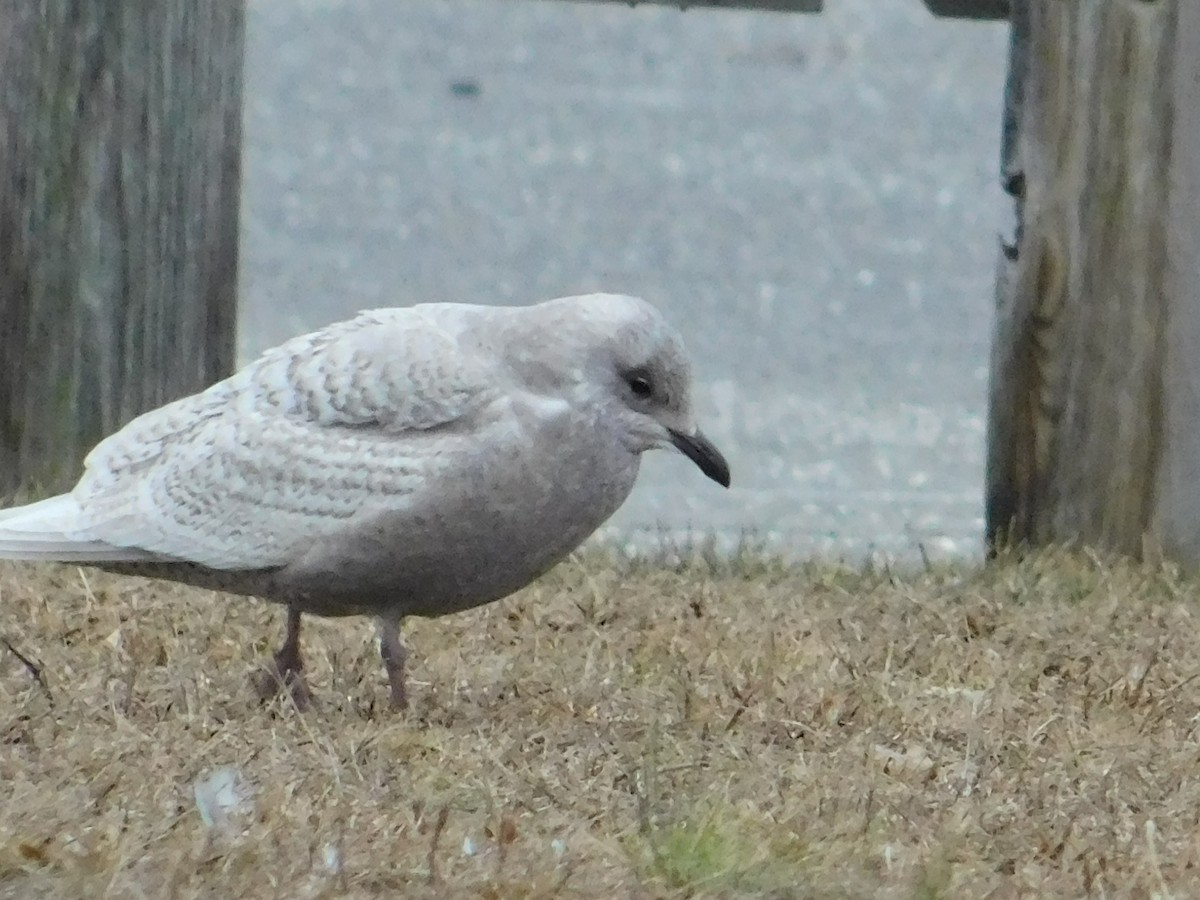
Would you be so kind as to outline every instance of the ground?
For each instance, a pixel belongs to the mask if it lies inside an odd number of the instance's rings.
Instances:
[[[1124,564],[1073,553],[908,572],[703,557],[685,563],[631,561],[598,555],[572,561],[506,602],[442,620],[409,623],[412,710],[391,713],[369,623],[309,621],[305,640],[317,708],[301,714],[283,700],[259,706],[248,681],[282,631],[280,610],[255,602],[86,570],[8,565],[0,572],[0,897],[835,897],[1198,896],[1200,654],[1196,653],[1197,584],[1168,567]],[[195,793],[215,773],[241,782],[227,809]]]

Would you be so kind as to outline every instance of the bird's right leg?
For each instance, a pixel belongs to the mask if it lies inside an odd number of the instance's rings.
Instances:
[[[272,666],[255,678],[255,686],[261,700],[269,700],[284,689],[290,694],[297,708],[302,710],[308,707],[312,700],[312,695],[303,677],[303,663],[300,648],[301,612],[293,607],[288,607],[285,641],[279,651],[275,654]]]
[[[408,705],[406,682],[405,664],[407,653],[399,634],[399,619],[385,616],[380,618],[378,623],[381,658],[389,679],[390,693],[390,704],[393,709],[400,710],[406,709]]]

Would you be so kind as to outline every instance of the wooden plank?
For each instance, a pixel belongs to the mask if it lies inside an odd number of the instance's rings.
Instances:
[[[984,20],[1007,19],[1009,15],[1010,5],[1009,0],[924,0],[926,6],[935,16],[951,18],[963,18]]]
[[[1167,277],[1173,265],[1186,265],[1180,245],[1168,247],[1167,211],[1172,147],[1180,138],[1171,68],[1180,47],[1176,13],[1184,0],[1150,3],[1098,0],[1085,3],[1030,3],[1028,60],[1012,175],[1023,191],[1020,235],[1000,269],[989,415],[986,534],[990,543],[1083,542],[1139,554],[1148,541],[1174,547],[1181,521],[1168,521],[1160,512],[1159,470],[1169,434],[1181,433],[1164,398],[1180,372],[1166,368],[1167,335],[1173,311],[1195,302],[1194,289]],[[1199,460],[1200,444],[1176,444],[1173,452]]]
[[[1154,528],[1167,555],[1195,563],[1200,560],[1200,3],[1182,1],[1178,6],[1171,87],[1173,98],[1172,139],[1168,168],[1165,291],[1168,302],[1165,326],[1164,423],[1156,493]]]
[[[823,11],[824,0],[586,0],[586,2],[611,2],[633,7],[644,4],[673,6],[682,9],[697,7],[737,9],[750,9],[780,12],[818,13]],[[926,7],[936,16],[950,18],[963,18],[984,20],[1007,19],[1009,14],[1009,0],[924,0]]]
[[[8,0],[0,26],[0,274],[0,494],[30,480],[48,491],[72,481],[88,448],[137,413],[205,386],[231,371],[235,358],[235,318],[240,179],[243,10],[240,2],[168,0],[156,3],[74,3],[67,0]]]
[[[600,2],[619,3],[628,7],[635,7],[639,5],[668,5],[684,10],[694,7],[737,9],[750,9],[779,12],[819,13],[823,8],[823,0],[575,0],[575,2]]]

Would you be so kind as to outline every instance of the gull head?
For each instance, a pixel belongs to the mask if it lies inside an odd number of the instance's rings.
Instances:
[[[640,298],[611,294],[595,294],[552,301],[544,306],[559,305],[562,315],[557,335],[570,357],[571,388],[599,407],[603,418],[617,427],[626,446],[635,454],[659,447],[674,447],[699,467],[706,476],[728,488],[731,474],[726,459],[699,429],[693,413],[691,368],[681,338],[655,307]]]

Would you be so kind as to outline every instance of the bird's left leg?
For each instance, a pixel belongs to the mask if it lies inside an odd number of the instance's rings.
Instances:
[[[298,709],[306,709],[312,701],[312,695],[303,676],[304,665],[300,650],[301,613],[298,609],[288,606],[285,641],[275,656],[271,668],[261,673],[254,683],[260,698],[264,700],[272,698],[282,690],[288,691]]]
[[[380,645],[380,654],[389,679],[390,689],[390,702],[393,709],[401,710],[408,707],[406,685],[405,664],[407,653],[399,634],[400,617],[381,617],[378,621],[378,630]]]

